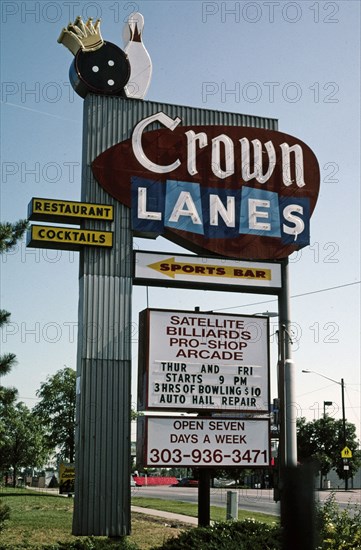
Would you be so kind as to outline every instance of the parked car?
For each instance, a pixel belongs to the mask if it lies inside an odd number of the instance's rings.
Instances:
[[[179,480],[178,481],[178,482],[174,484],[171,485],[174,487],[198,487],[198,480],[194,479],[187,478],[183,478]]]
[[[134,476],[131,476],[130,481],[130,486],[133,487],[141,487],[142,485],[138,483],[137,482],[133,477]]]
[[[235,481],[230,479],[214,478],[213,482],[213,486],[216,488],[220,488],[221,487],[223,488],[228,487],[232,487],[236,485],[236,483]]]

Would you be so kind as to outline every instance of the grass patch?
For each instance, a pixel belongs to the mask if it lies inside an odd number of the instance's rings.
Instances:
[[[0,489],[0,499],[10,507],[10,519],[1,535],[1,541],[0,548],[15,548],[16,545],[30,548],[38,544],[61,541],[68,542],[71,538],[71,530],[73,506],[73,500],[58,496],[45,495],[24,489]]]
[[[131,502],[132,505],[147,508],[181,514],[193,517],[198,517],[198,504],[179,501],[173,501],[156,498],[132,497]],[[273,515],[264,514],[259,512],[252,512],[239,509],[238,512],[238,519],[241,520],[252,517],[256,520],[269,524],[273,524],[279,521],[279,518]],[[222,507],[210,506],[210,516],[212,521],[226,521],[226,509]]]
[[[155,546],[161,546],[165,541],[171,537],[177,537],[183,532],[191,528],[193,526],[174,521],[170,522],[166,519],[147,516],[143,514],[132,513],[132,532],[129,541],[138,545],[140,550],[148,550]]]
[[[6,527],[0,534],[0,550],[12,550],[25,549],[32,550],[39,549],[44,544],[54,544],[58,543],[69,544],[79,539],[71,534],[73,507],[73,500],[56,495],[51,495],[24,489],[0,488],[0,498],[2,502],[10,507],[10,518],[6,523]],[[147,550],[154,546],[162,545],[164,541],[170,537],[177,537],[182,531],[190,529],[190,525],[181,522],[148,516],[144,514],[132,513],[132,534],[126,539],[130,542],[137,544],[140,550]],[[149,498],[133,497],[131,505],[167,511],[197,517],[198,511],[198,504]],[[250,516],[261,521],[274,522],[276,517],[246,512],[239,510],[239,519]],[[225,509],[211,506],[211,520],[216,521],[221,521],[225,519]],[[117,542],[112,543],[105,537],[96,537],[96,540],[108,541],[110,548],[117,548]]]

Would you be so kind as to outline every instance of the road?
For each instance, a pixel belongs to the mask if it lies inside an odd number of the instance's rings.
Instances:
[[[139,497],[161,498],[167,500],[180,500],[178,501],[198,503],[198,489],[191,487],[179,487],[159,486],[157,487],[140,487],[132,488],[132,495]],[[279,504],[274,502],[272,491],[260,490],[240,490],[238,498],[239,505],[239,509],[261,512],[275,515],[279,515]],[[229,488],[225,489],[221,488],[211,489],[211,505],[222,507],[226,507],[227,495],[227,491],[235,489]]]
[[[273,490],[259,489],[238,489],[238,508],[250,511],[266,513],[272,515],[280,515],[280,504],[273,501]],[[140,487],[132,488],[132,496],[142,497],[157,498],[168,500],[175,500],[198,503],[198,489],[191,487],[179,487],[159,486],[157,487]],[[338,491],[334,493],[337,501],[341,509],[347,508],[348,503],[361,504],[361,490],[351,490],[349,491]],[[227,495],[227,491],[236,489],[230,488],[223,489],[218,488],[216,489],[211,489],[211,505],[226,507]],[[316,491],[315,497],[317,501],[322,502],[331,495],[331,491]]]

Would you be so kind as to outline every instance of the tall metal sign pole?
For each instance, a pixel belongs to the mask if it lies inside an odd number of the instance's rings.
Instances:
[[[79,279],[79,317],[77,383],[77,427],[76,472],[73,533],[77,535],[88,534],[114,536],[127,535],[130,530],[130,449],[131,339],[132,249],[129,210],[105,193],[91,175],[91,163],[95,156],[110,145],[115,133],[120,130],[116,124],[113,128],[114,135],[105,131],[113,119],[104,110],[104,98],[97,96],[88,96],[84,103],[84,131],[83,154],[82,201],[111,204],[114,208],[114,238],[115,244],[111,250],[87,249],[81,252]]]
[[[279,295],[279,328],[280,348],[279,371],[279,383],[281,422],[279,465],[279,496],[281,503],[281,522],[283,529],[283,547],[307,550],[311,550],[315,547],[316,539],[315,507],[313,491],[314,482],[312,468],[307,465],[297,469],[297,443],[294,384],[294,364],[291,357],[290,314],[289,293],[288,261],[284,259],[281,263],[282,277],[282,289]]]
[[[286,466],[291,467],[297,466],[297,449],[296,426],[294,384],[294,366],[291,353],[291,339],[289,285],[289,272],[288,259],[281,261],[282,285],[278,300],[279,306],[279,331],[280,347],[279,370],[279,391],[281,414],[280,454],[281,462],[281,468]]]

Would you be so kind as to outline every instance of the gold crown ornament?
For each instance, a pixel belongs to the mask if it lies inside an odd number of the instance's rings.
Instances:
[[[93,24],[93,18],[89,18],[85,24],[79,15],[74,22],[68,24],[67,28],[63,28],[57,42],[61,43],[73,53],[74,57],[80,49],[85,52],[90,52],[95,51],[102,47],[104,43],[100,31],[100,19],[96,20],[95,24]]]

